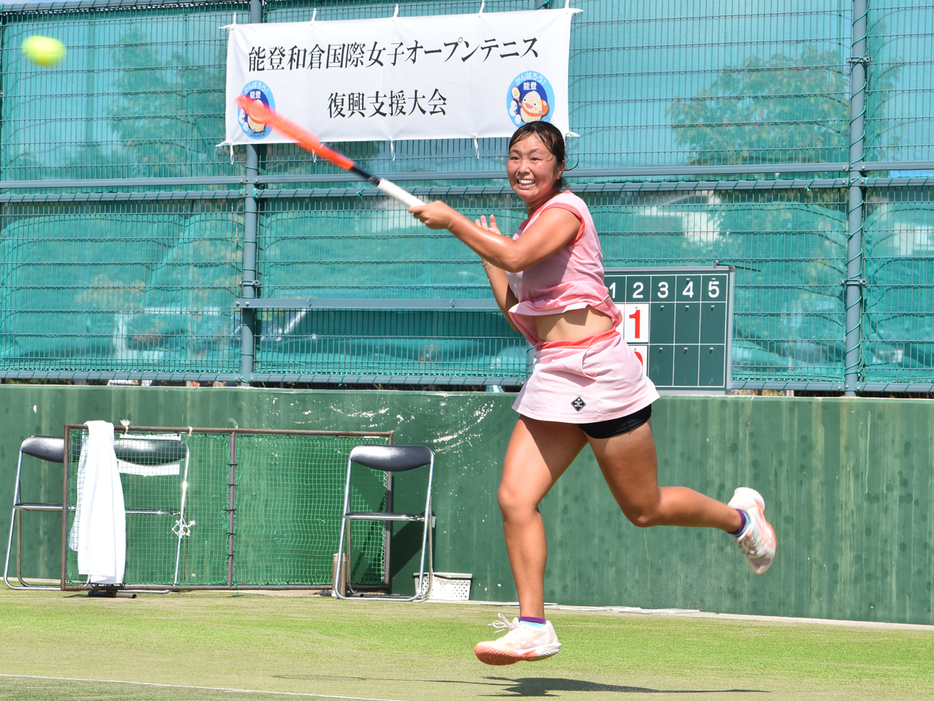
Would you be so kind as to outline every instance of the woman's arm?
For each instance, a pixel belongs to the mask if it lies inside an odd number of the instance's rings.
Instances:
[[[424,205],[409,208],[410,213],[431,229],[446,229],[484,259],[502,270],[513,272],[519,272],[533,266],[562,248],[576,236],[582,223],[571,211],[557,207],[549,208],[541,214],[533,225],[527,228],[519,239],[514,240],[484,228],[442,202],[435,201]]]
[[[486,261],[482,262],[489,281],[495,299],[504,317],[509,324],[511,328],[517,332],[521,333],[507,311],[517,304],[518,300],[508,285],[505,271]]]
[[[502,313],[509,324],[515,331],[519,332],[507,311],[517,304],[518,300],[508,285],[508,281],[505,271],[495,266],[492,262],[481,258],[484,269],[487,275],[494,298]],[[495,217],[491,213],[488,225],[485,215],[474,222],[483,229],[498,235],[502,235],[496,224]]]

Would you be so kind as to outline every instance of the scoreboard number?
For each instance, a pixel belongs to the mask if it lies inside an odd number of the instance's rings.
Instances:
[[[662,268],[608,268],[605,272],[605,281],[611,297],[623,316],[622,332],[624,338],[641,362],[645,371],[661,392],[725,392],[730,387],[730,349],[732,342],[732,329],[734,269],[728,266]]]
[[[626,304],[624,305],[617,305],[620,309],[624,318],[624,339],[631,345],[635,343],[644,343],[648,341],[649,319],[649,304]]]

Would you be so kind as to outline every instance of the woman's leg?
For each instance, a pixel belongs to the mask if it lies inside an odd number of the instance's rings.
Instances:
[[[736,509],[688,488],[682,487],[659,487],[657,479],[657,460],[654,440],[649,421],[632,431],[603,439],[588,439],[610,490],[626,517],[634,524],[640,527],[663,525],[716,528],[733,533],[741,528],[742,520]]]
[[[504,533],[510,564],[517,589],[521,616],[544,618],[544,573],[547,556],[547,548],[544,526],[538,507],[540,502],[586,444],[586,436],[578,426],[534,420],[521,416],[515,427],[507,448],[498,495],[499,504],[504,520]]]
[[[518,594],[521,617],[544,619],[544,573],[547,554],[545,531],[538,505],[586,444],[586,437],[578,426],[538,421],[521,416],[510,439],[504,463],[498,498],[504,521],[504,531],[509,559]],[[518,662],[545,659],[559,652],[561,645],[550,622],[530,621],[510,622],[500,613],[500,622],[493,624],[509,632],[494,640],[481,642],[475,647],[475,654],[484,664],[505,665]]]

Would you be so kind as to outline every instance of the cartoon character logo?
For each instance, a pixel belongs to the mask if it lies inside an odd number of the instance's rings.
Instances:
[[[526,123],[537,121],[550,121],[549,115],[553,113],[554,101],[554,93],[549,81],[544,75],[536,72],[527,72],[521,74],[514,79],[510,85],[507,98],[507,106],[509,117],[515,126],[521,126]]]
[[[522,98],[520,105],[520,112],[523,122],[540,121],[548,112],[548,104],[536,90],[529,90]]]
[[[275,110],[275,102],[271,90],[268,85],[260,81],[252,81],[243,88],[242,93],[252,100],[259,100],[268,108]],[[242,130],[247,136],[258,140],[263,138],[272,131],[265,124],[256,121],[242,109],[238,109],[238,122]]]

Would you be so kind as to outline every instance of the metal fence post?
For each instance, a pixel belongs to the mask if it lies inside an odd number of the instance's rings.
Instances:
[[[241,282],[241,296],[246,299],[256,298],[259,284],[256,274],[258,217],[259,210],[256,192],[255,179],[259,173],[259,147],[251,144],[246,147],[244,220],[243,271],[243,278]],[[241,316],[240,381],[241,386],[249,386],[251,377],[254,370],[255,348],[256,311],[252,308],[242,307],[240,311]],[[250,23],[261,23],[263,18],[262,0],[251,0],[250,11]]]
[[[844,396],[855,396],[862,363],[861,354],[863,285],[862,272],[863,223],[864,219],[863,196],[864,181],[861,170],[864,158],[865,132],[866,63],[870,60],[866,54],[867,44],[867,0],[853,0],[852,45],[849,63],[851,68],[850,91],[850,125],[849,129],[847,259],[846,278],[843,282],[845,306],[845,361]]]
[[[254,180],[258,174],[259,162],[258,146],[248,145],[246,156],[246,180],[245,195],[243,261],[243,278],[241,282],[241,297],[248,299],[255,298],[258,285],[256,274],[256,263],[258,216],[258,201],[254,195],[256,190]],[[254,367],[255,345],[255,329],[256,313],[253,308],[241,307],[240,385],[249,386]]]

